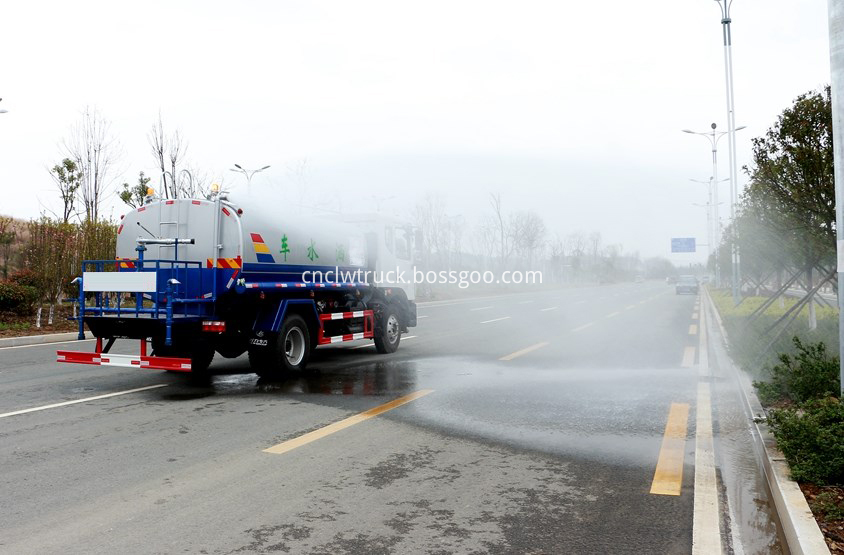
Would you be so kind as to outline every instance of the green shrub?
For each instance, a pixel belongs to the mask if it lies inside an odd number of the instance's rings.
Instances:
[[[784,353],[778,356],[779,362],[768,371],[769,381],[757,381],[753,383],[757,389],[762,403],[768,405],[781,401],[788,401],[799,403],[838,394],[840,386],[839,375],[839,358],[828,354],[824,343],[803,344],[796,335],[793,339],[795,354],[791,355]]]
[[[38,297],[38,291],[33,287],[18,284],[10,282],[0,282],[0,312],[9,311],[30,312]]]
[[[8,281],[18,285],[39,288],[44,287],[38,275],[30,269],[23,269],[14,273],[9,277]]]
[[[778,446],[785,456],[790,467],[793,479],[802,482],[809,482],[820,485],[829,484],[844,485],[844,404],[834,397],[810,402],[800,409],[776,409],[769,412],[768,420],[777,441]]]

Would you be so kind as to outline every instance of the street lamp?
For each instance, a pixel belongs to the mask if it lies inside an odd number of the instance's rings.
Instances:
[[[254,175],[263,171],[271,167],[267,165],[263,167],[255,170],[248,170],[235,163],[234,165],[235,167],[230,169],[230,171],[241,173],[247,178],[247,190],[249,190],[251,186],[251,180]]]
[[[719,204],[718,199],[718,188],[717,153],[717,145],[719,140],[724,136],[729,134],[729,132],[716,132],[717,124],[711,123],[711,132],[697,132],[686,129],[681,130],[685,133],[697,135],[704,137],[710,142],[712,155],[712,181],[714,185],[712,201],[714,213],[714,220],[716,223],[716,234],[715,239],[720,245],[720,218],[718,208]],[[720,271],[716,261],[716,287],[720,287]],[[735,300],[737,294],[736,289],[737,285],[733,279],[733,295]],[[742,126],[735,131],[747,128]],[[735,262],[734,265],[734,277],[735,279]]]

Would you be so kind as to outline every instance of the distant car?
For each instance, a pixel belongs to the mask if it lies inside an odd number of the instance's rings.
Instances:
[[[691,275],[681,275],[677,280],[675,286],[675,294],[698,294],[699,290],[699,286],[697,278]]]
[[[666,284],[670,285],[675,283],[676,282],[676,278],[673,276],[667,276],[665,280]]]

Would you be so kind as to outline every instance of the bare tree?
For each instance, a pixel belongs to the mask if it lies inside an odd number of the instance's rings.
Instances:
[[[168,136],[165,131],[161,115],[159,112],[158,122],[154,123],[148,135],[148,140],[152,153],[155,158],[164,184],[162,193],[167,198],[178,198],[180,191],[178,181],[180,164],[184,163],[184,158],[187,151],[187,145],[178,129]]]
[[[517,249],[526,257],[528,265],[532,265],[534,257],[542,247],[546,231],[546,227],[543,220],[533,211],[523,211],[510,216],[509,234],[510,236],[509,243]]]
[[[79,189],[87,220],[96,221],[99,216],[99,206],[112,185],[117,164],[121,155],[121,147],[111,132],[111,125],[96,108],[86,107],[79,122],[72,128],[70,138],[64,142],[64,148],[75,164],[81,177]]]

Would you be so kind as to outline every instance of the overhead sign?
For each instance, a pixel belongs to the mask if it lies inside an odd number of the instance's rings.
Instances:
[[[671,253],[685,253],[696,252],[695,238],[671,238]]]

